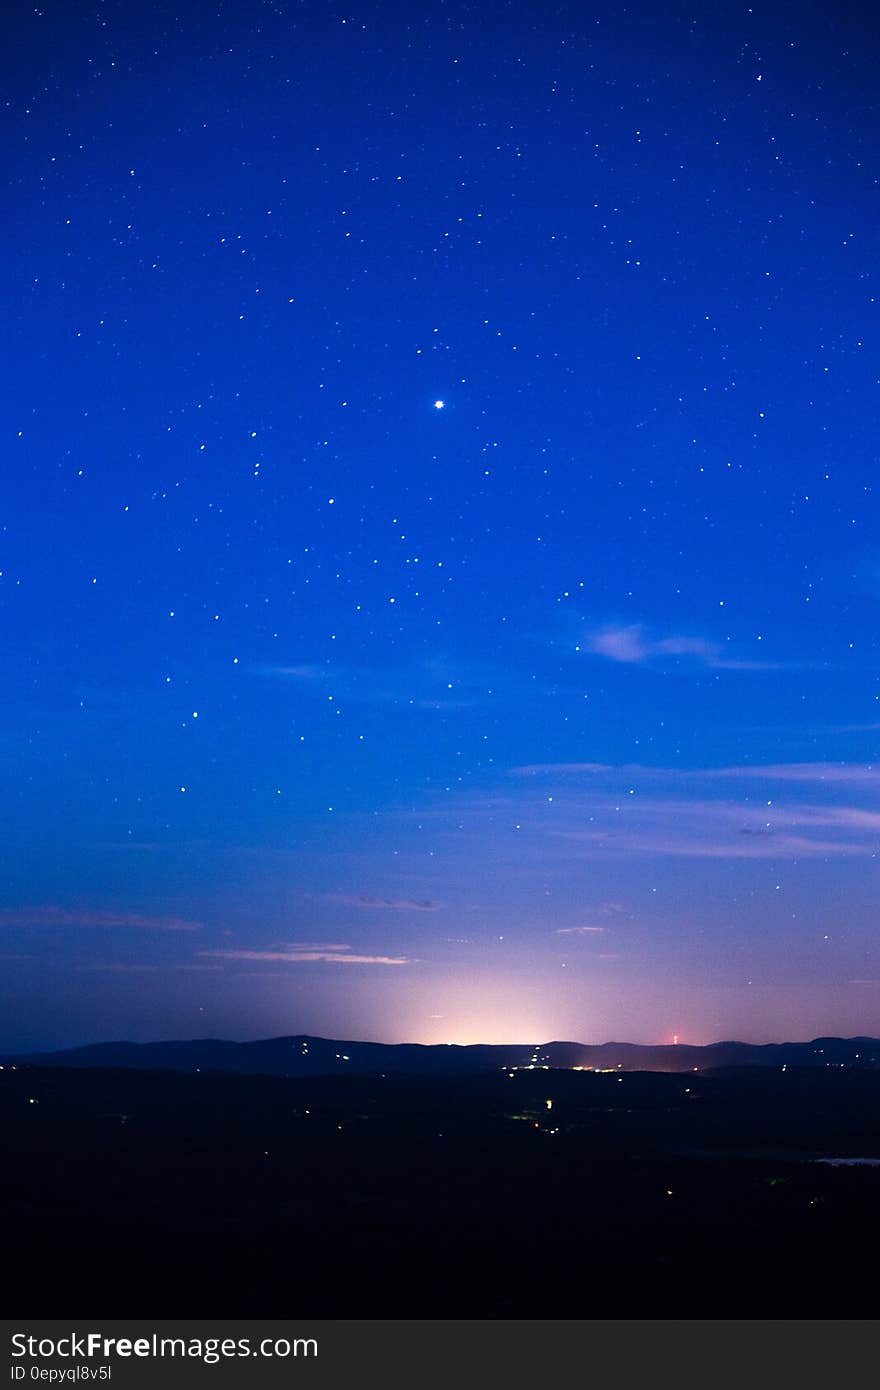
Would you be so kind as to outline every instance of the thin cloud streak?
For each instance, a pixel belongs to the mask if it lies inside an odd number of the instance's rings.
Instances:
[[[871,846],[852,842],[813,840],[807,837],[787,835],[745,838],[740,842],[700,842],[696,837],[689,839],[633,831],[611,832],[563,832],[568,840],[587,843],[611,852],[639,852],[653,855],[734,860],[767,860],[794,859],[819,856],[855,856],[876,853]]]
[[[839,787],[861,794],[880,784],[876,769],[869,765],[824,762],[690,769],[585,763],[525,765],[511,769],[512,777],[536,779],[525,801],[515,795],[503,802],[503,812],[554,838],[590,847],[594,853],[632,853],[744,860],[869,856],[880,855],[880,810],[871,805],[839,804],[829,799]],[[705,794],[723,791],[737,791],[737,797]]]
[[[607,627],[591,634],[579,648],[619,664],[642,665],[665,658],[685,657],[712,669],[747,670],[757,671],[779,669],[778,664],[755,660],[743,660],[725,656],[722,645],[697,637],[678,635],[662,638],[650,638],[640,623],[614,627]]]
[[[771,780],[810,783],[870,784],[876,782],[880,788],[880,769],[870,764],[853,764],[829,762],[815,762],[724,766],[716,768],[679,768],[638,764],[623,764],[617,765],[589,762],[524,764],[510,768],[510,775],[523,777],[592,775],[597,776],[612,774],[628,777],[652,777],[672,779],[708,778],[715,777]]]
[[[159,972],[159,967],[155,965],[130,963],[108,963],[110,964],[80,965],[75,967],[78,972],[85,973],[139,974],[151,974]]]
[[[329,896],[331,900],[348,906],[366,910],[380,909],[398,911],[408,911],[431,912],[438,910],[441,904],[428,899],[392,898],[384,898],[365,895],[349,895],[339,894]]]
[[[253,950],[242,949],[230,950],[210,950],[199,952],[199,956],[232,961],[282,962],[289,964],[314,963],[326,963],[348,965],[402,966],[412,963],[408,957],[354,954],[348,946],[321,949]]]
[[[223,967],[218,965],[196,964],[158,964],[123,962],[112,962],[76,966],[77,971],[92,973],[116,973],[121,974],[162,973],[221,972]]]
[[[306,664],[298,665],[267,665],[259,666],[252,668],[259,674],[308,681],[319,681],[332,678],[331,672],[319,666]]]
[[[759,777],[784,781],[843,783],[867,783],[876,782],[880,787],[880,770],[869,764],[864,765],[828,762],[814,762],[730,767],[718,769],[715,776],[752,778]]]
[[[553,832],[557,837],[611,851],[736,860],[875,855],[880,841],[880,813],[854,807],[808,806],[758,808],[729,801],[666,799],[565,807],[569,823]],[[582,821],[585,817],[593,821],[601,817],[606,823],[597,829],[571,824],[572,818]],[[827,832],[838,832],[838,838],[829,838]],[[811,831],[826,832],[814,836]]]
[[[202,928],[200,923],[171,916],[155,916],[130,912],[80,910],[68,909],[56,906],[0,909],[0,927],[67,927],[87,929],[92,928],[131,928],[162,931],[183,932],[197,931]]]

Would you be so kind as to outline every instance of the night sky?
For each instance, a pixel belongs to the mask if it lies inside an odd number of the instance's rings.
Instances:
[[[848,5],[385,3],[78,4],[6,9],[4,136],[0,762],[0,1046],[39,1047],[99,1040],[307,1033],[391,1041],[762,1040],[880,1032],[880,773],[872,767],[880,739],[880,543],[874,483],[880,433],[880,186],[876,16]]]

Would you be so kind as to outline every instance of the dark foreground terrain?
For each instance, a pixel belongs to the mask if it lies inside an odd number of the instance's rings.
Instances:
[[[0,1176],[3,1198],[3,1252],[0,1303],[8,1316],[715,1317],[875,1317],[880,1306],[880,1167],[823,1165],[817,1157],[880,1157],[880,1071],[839,1068],[747,1068],[679,1075],[523,1069],[456,1078],[381,1074],[302,1078],[5,1065],[0,1074]]]

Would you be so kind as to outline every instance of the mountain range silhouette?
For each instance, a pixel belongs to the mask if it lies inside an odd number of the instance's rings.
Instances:
[[[305,1034],[246,1042],[206,1039],[141,1043],[107,1042],[50,1052],[7,1055],[6,1062],[58,1067],[218,1072],[299,1077],[335,1074],[405,1073],[437,1076],[486,1073],[506,1068],[570,1068],[678,1073],[736,1066],[771,1066],[872,1068],[880,1065],[880,1040],[866,1037],[847,1038],[823,1037],[806,1042],[763,1044],[723,1041],[707,1045],[652,1045],[613,1042],[591,1044],[563,1041],[534,1044],[423,1045],[331,1040]]]

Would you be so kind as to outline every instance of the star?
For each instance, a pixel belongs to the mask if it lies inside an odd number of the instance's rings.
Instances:
[[[433,402],[434,407],[437,411],[444,409],[445,405],[445,401],[441,399],[438,399]]]

